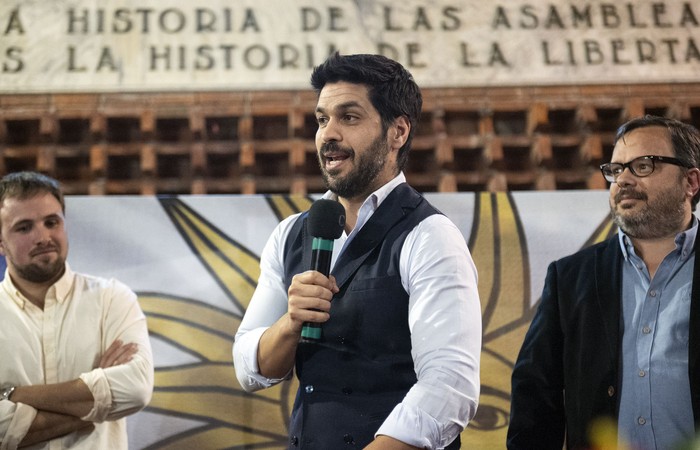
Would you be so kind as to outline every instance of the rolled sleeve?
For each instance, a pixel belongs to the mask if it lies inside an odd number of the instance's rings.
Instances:
[[[428,388],[420,384],[416,384],[407,395],[403,402],[397,405],[378,430],[376,435],[387,435],[410,445],[426,449],[441,449],[452,443],[465,427],[464,419],[473,417],[477,407],[476,400],[465,400],[463,396],[458,393],[445,393],[449,388],[442,387]],[[426,399],[434,399],[437,395],[443,400],[441,404],[430,402],[426,405]],[[431,410],[426,410],[426,406],[434,406]]]
[[[267,329],[267,327],[262,327],[251,330],[245,334],[240,336],[236,341],[233,354],[237,378],[239,382],[245,391],[251,392],[270,387],[282,381],[291,377],[291,371],[283,378],[267,378],[260,374],[257,359],[258,344],[262,335]]]
[[[381,435],[386,435],[410,445],[421,448],[428,449],[435,448],[432,443],[440,441],[440,427],[437,421],[416,408],[415,408],[402,403],[397,405],[376,433],[375,437]]]
[[[400,404],[396,406],[377,432],[421,448],[438,449],[446,447],[459,435],[476,413],[480,388],[481,310],[477,284],[477,272],[465,241],[457,227],[443,215],[433,215],[419,224],[407,237],[401,255],[401,277],[409,296],[409,326],[411,330],[412,352],[417,381]]]
[[[15,450],[26,435],[36,416],[38,411],[34,408],[28,405],[20,403],[13,403],[9,401],[3,401],[0,407],[0,432],[2,435],[2,441],[0,444],[0,450]]]
[[[92,409],[88,414],[81,418],[81,420],[95,422],[101,422],[105,420],[109,412],[112,405],[112,395],[108,380],[103,369],[99,368],[87,373],[81,374],[79,378],[85,383],[92,394],[94,399],[94,404]]]
[[[80,379],[87,385],[94,397],[94,407],[82,420],[100,422],[107,420],[116,420],[143,409],[151,399],[154,382],[154,365],[146,318],[138,303],[136,295],[125,285],[113,279],[110,294],[111,301],[105,325],[104,352],[115,340],[120,340],[124,343],[134,343],[139,348],[128,363],[106,368],[97,368],[80,375]]]
[[[152,396],[154,383],[154,371],[150,345],[147,341],[143,343],[139,342],[139,351],[129,363],[104,369],[103,370],[111,392],[112,402],[107,414],[103,420],[116,420],[139,411],[146,407],[150,401]]]
[[[261,337],[266,330],[288,311],[287,292],[284,283],[284,269],[281,262],[284,258],[284,248],[283,244],[290,229],[299,214],[286,218],[277,226],[268,240],[262,252],[260,265],[261,271],[257,286],[243,319],[236,333],[235,340],[232,351],[235,371],[238,381],[244,390],[251,392],[269,387],[291,377],[292,370],[284,378],[276,379],[266,378],[260,374],[257,358],[259,342]]]

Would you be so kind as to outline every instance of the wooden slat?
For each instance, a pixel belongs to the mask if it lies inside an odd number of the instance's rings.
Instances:
[[[11,95],[0,96],[0,171],[27,169],[68,177],[64,184],[69,192],[94,195],[179,193],[183,194],[284,192],[298,194],[323,192],[325,187],[316,167],[315,128],[311,121],[317,95],[310,91],[190,92]],[[639,83],[634,85],[445,88],[424,90],[422,121],[414,135],[413,148],[406,175],[422,191],[453,192],[462,189],[501,191],[515,186],[519,189],[607,189],[598,172],[598,165],[610,156],[615,130],[624,121],[651,111],[688,122],[700,122],[700,83],[657,85]],[[88,120],[87,130],[73,129],[71,140],[84,134],[81,142],[65,142],[62,120]],[[222,118],[219,127],[234,126],[236,130],[207,130],[208,118]]]

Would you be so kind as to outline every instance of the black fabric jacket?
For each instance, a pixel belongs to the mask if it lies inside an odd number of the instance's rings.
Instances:
[[[617,418],[621,337],[620,328],[622,276],[621,272],[623,256],[618,237],[614,237],[554,262],[549,266],[541,301],[525,338],[512,375],[511,411],[507,442],[508,449],[552,449],[561,450],[564,442],[569,449],[589,448],[589,427],[594,419],[601,417]],[[700,282],[692,286],[689,331],[689,377],[696,430],[700,430]],[[695,244],[694,280],[700,279],[700,235]]]

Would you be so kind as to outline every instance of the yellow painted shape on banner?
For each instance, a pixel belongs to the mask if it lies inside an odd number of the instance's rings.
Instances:
[[[617,227],[612,220],[613,219],[607,218],[601,225],[598,232],[584,245],[584,247],[607,240],[618,231]]]
[[[476,228],[477,232],[472,248],[470,249],[478,271],[478,289],[481,301],[482,315],[489,302],[484,301],[489,298],[494,287],[494,282],[496,259],[494,252],[494,231],[493,227],[494,213],[491,202],[491,194],[487,193],[481,193],[475,203],[478,210],[473,212],[479,216],[479,221]]]
[[[490,277],[492,284],[490,288],[480,284],[484,289],[481,298],[493,303],[486,305],[482,305],[482,309],[488,306],[495,309],[484,325],[484,335],[489,335],[516,321],[522,317],[523,307],[526,293],[525,275],[530,273],[523,258],[524,250],[515,213],[509,198],[504,192],[490,195],[496,199],[497,215],[497,222],[492,222],[490,236],[494,241],[498,239],[498,246],[495,242],[490,245],[482,239],[481,232],[476,241],[484,244],[478,245],[478,259],[483,255],[489,260],[494,273]],[[482,209],[490,209],[494,207],[490,204]],[[485,227],[489,226],[484,222]]]
[[[263,401],[254,397],[248,398],[236,393],[192,389],[187,392],[177,392],[161,391],[159,396],[152,401],[149,407],[156,410],[162,409],[197,420],[240,427],[244,427],[263,432],[275,432],[279,435],[286,435],[284,420],[279,405],[273,402],[269,403],[269,408],[260,407]],[[239,420],[246,415],[248,419],[245,424]]]
[[[205,423],[210,430],[203,434],[196,428],[182,432],[177,440],[177,446],[171,448],[188,448],[207,449],[236,447],[244,442],[248,444],[273,441],[277,444],[269,448],[279,448],[281,443],[287,440],[285,420],[278,404],[270,403],[268,407],[261,407],[262,402],[251,397],[223,392],[209,392],[200,390],[185,392],[161,392],[150,404],[149,409],[155,412],[166,411],[171,415],[180,416]],[[199,442],[199,445],[192,447],[192,442]]]
[[[307,197],[296,195],[287,196],[277,195],[270,195],[268,198],[275,211],[277,216],[280,221],[292,215],[309,209],[313,201]]]
[[[157,448],[221,448],[215,442],[227,442],[228,447],[237,443],[260,444],[270,443],[269,448],[278,448],[286,439],[286,421],[293,396],[289,395],[290,390],[296,391],[296,385],[290,387],[290,381],[254,394],[245,393],[238,385],[231,359],[233,335],[240,322],[238,317],[194,300],[176,299],[147,294],[139,299],[148,317],[149,330],[153,336],[158,336],[189,352],[199,355],[204,361],[183,366],[157,368],[155,372],[155,390],[147,411],[174,417],[181,417],[206,423],[206,431],[197,428],[183,431],[179,436],[165,438],[166,446]]]
[[[142,308],[147,315],[155,315],[168,316],[178,320],[185,320],[189,323],[202,327],[214,330],[220,333],[233,337],[240,324],[240,318],[231,313],[215,308],[208,304],[196,302],[191,300],[162,296],[143,294],[139,294],[139,301]]]
[[[261,448],[281,448],[287,440],[287,422],[297,388],[296,378],[255,393],[244,393],[236,380],[231,353],[234,335],[240,324],[240,317],[197,300],[175,298],[148,293],[140,296],[139,300],[148,318],[150,332],[201,358],[202,362],[181,366],[156,368],[155,391],[147,410],[155,413],[201,421],[205,427],[182,431],[179,435],[166,437],[154,446],[160,449],[222,448],[251,445]],[[232,297],[238,300],[243,308],[247,308],[259,275],[259,260],[244,249],[179,201],[170,201],[163,204],[185,239],[215,279],[227,289]],[[277,216],[296,213],[309,208],[312,201],[305,197],[272,196],[269,200]]]
[[[172,341],[177,341],[178,345],[185,347],[191,351],[200,355],[210,361],[231,362],[231,353],[232,339],[199,328],[190,323],[154,316],[150,316],[148,320],[149,331]]]
[[[462,435],[463,448],[504,448],[510,407],[510,374],[529,322],[524,316],[528,293],[527,278],[529,274],[528,261],[524,259],[526,245],[522,240],[519,221],[509,195],[505,193],[480,193],[476,203],[478,222],[475,227],[476,235],[472,240],[472,254],[479,271],[479,292],[482,305],[483,327],[483,338],[481,360],[481,377],[482,387],[477,415]]]
[[[221,388],[230,388],[239,394],[242,393],[239,386],[236,381],[232,376],[234,373],[231,363],[203,363],[192,366],[187,366],[171,368],[164,368],[157,371],[155,375],[155,384],[161,389],[173,388],[174,387],[180,389],[184,386],[192,387]],[[266,389],[245,395],[264,401],[268,401],[277,402],[279,407],[281,394],[276,386],[275,388]]]
[[[220,387],[229,388],[237,388],[236,383],[232,380],[233,370],[232,365],[228,363],[203,363],[193,366],[187,366],[171,368],[164,368],[155,374],[156,385],[160,388],[164,388],[179,387],[183,385],[191,386],[196,388],[199,387],[216,388]]]
[[[240,448],[246,448],[233,446],[232,443],[243,442],[248,442],[252,448],[265,449],[277,449],[281,448],[279,440],[272,440],[268,437],[235,429],[223,428],[217,428],[215,429],[206,429],[199,431],[195,434],[184,436],[174,442],[159,445],[158,450],[178,450]]]
[[[211,271],[232,295],[247,306],[256,285],[249,280],[257,281],[260,273],[259,264],[259,259],[242,250],[242,247],[235,245],[221,234],[219,230],[214,229],[189,210],[179,205],[172,215],[185,234],[185,238],[196,248],[197,254],[202,258]],[[236,265],[230,264],[232,260]]]

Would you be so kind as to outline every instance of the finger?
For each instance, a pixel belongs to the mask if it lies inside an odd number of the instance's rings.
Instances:
[[[113,365],[122,364],[131,360],[134,354],[136,354],[138,350],[138,346],[134,343],[130,343],[120,347],[115,355]]]
[[[330,291],[335,284],[330,278],[330,276],[326,276],[320,272],[314,270],[310,270],[305,272],[298,274],[293,277],[292,282],[294,283],[295,281],[301,284],[310,285],[315,285],[324,287]]]
[[[289,310],[288,313],[289,318],[295,323],[300,326],[306,322],[323,323],[329,320],[330,316],[328,312],[318,310],[310,309],[303,309],[295,308]]]
[[[337,284],[337,281],[334,275],[329,275],[329,279],[332,284],[331,291],[333,294],[338,293],[340,289],[339,288]]]
[[[117,339],[107,349],[102,356],[100,360],[99,367],[108,367],[110,366],[115,354],[122,345],[122,340]]]
[[[295,283],[293,281],[288,290],[288,296],[290,300],[294,298],[304,301],[308,299],[314,302],[320,299],[329,302],[332,298],[334,294],[331,289],[331,285],[328,286],[322,285]]]
[[[113,344],[101,358],[99,367],[104,368],[111,367],[129,362],[138,351],[138,346],[133,343],[122,345],[120,340],[120,345],[116,346]]]

